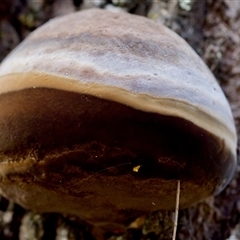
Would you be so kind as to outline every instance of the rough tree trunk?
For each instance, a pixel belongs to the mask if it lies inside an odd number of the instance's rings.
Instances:
[[[111,8],[116,7],[124,11],[146,16],[164,24],[171,28],[184,38],[204,60],[217,78],[230,102],[238,131],[240,133],[240,2],[229,0],[198,0],[194,1],[182,0],[160,0],[156,1],[142,0],[100,0],[96,1],[66,0],[0,0],[0,61],[30,32],[54,16],[60,15],[87,8],[96,7]],[[240,239],[240,187],[240,167],[238,166],[235,177],[229,185],[220,195],[213,197],[188,209],[180,211],[177,239],[189,240],[200,239],[213,240]],[[92,239],[90,226],[73,216],[64,216],[60,214],[39,214],[27,211],[0,196],[0,239],[40,240],[55,239],[59,240],[80,239]],[[129,230],[124,236],[106,236],[106,239],[152,239],[171,239],[173,213],[160,211],[149,214],[142,228]]]

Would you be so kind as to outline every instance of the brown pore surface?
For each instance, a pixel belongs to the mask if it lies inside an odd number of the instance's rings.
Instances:
[[[137,110],[122,104],[88,95],[47,88],[32,88],[0,95],[0,127],[1,131],[0,142],[1,160],[0,171],[1,177],[0,186],[3,195],[26,207],[42,212],[59,212],[79,215],[83,219],[93,223],[116,222],[125,224],[141,214],[160,209],[173,209],[175,205],[176,185],[177,180],[181,179],[181,193],[180,206],[184,208],[196,202],[221,189],[232,175],[235,160],[223,140],[196,126],[191,122],[175,117],[171,117]]]

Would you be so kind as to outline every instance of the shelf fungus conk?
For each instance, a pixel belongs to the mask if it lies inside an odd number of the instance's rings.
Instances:
[[[174,209],[175,203],[177,181],[181,179],[181,190],[180,207],[184,208],[222,190],[232,178],[236,164],[236,132],[233,119],[229,105],[219,85],[207,67],[186,42],[169,29],[146,18],[125,13],[114,13],[97,9],[83,11],[53,19],[33,32],[1,63],[0,70],[0,189],[1,194],[26,208],[41,212],[58,212],[77,215],[88,222],[96,224],[106,222],[126,223],[142,214],[159,209]]]

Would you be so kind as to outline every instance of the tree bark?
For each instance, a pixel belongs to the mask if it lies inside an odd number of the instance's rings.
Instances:
[[[96,1],[87,1],[43,0],[39,1],[29,0],[13,0],[11,1],[3,1],[0,5],[0,61],[25,37],[33,30],[54,16],[65,14],[78,10],[94,7],[102,7],[107,8],[116,7],[135,14],[143,15],[163,23],[183,37],[203,59],[217,78],[230,103],[236,123],[238,134],[240,133],[240,7],[239,1],[224,0],[220,1],[206,0],[187,1],[183,0],[169,1],[165,0],[153,1],[144,0],[112,1],[108,0]],[[235,239],[240,239],[240,182],[240,167],[238,166],[234,178],[225,190],[217,196],[208,199],[188,209],[180,210],[177,234],[177,239],[190,240],[216,240]],[[6,240],[29,239],[45,240],[50,239],[93,239],[91,226],[77,218],[73,216],[64,216],[60,214],[40,214],[25,210],[0,196],[0,239]],[[118,234],[106,236],[106,239],[152,239],[171,239],[173,227],[173,212],[159,211],[150,214],[146,218],[142,228],[129,230],[125,235],[118,236]]]

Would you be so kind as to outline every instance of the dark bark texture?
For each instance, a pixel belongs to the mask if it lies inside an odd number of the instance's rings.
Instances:
[[[239,135],[240,131],[240,2],[232,0],[189,0],[160,0],[156,1],[146,0],[100,0],[96,1],[78,0],[0,0],[0,61],[32,31],[51,18],[60,15],[93,7],[106,8],[115,8],[135,14],[146,16],[164,24],[174,30],[186,40],[203,59],[217,78],[230,103]],[[226,189],[216,197],[212,197],[188,209],[179,211],[179,222],[177,234],[177,239],[186,240],[211,240],[240,239],[240,187],[240,166],[238,166],[235,176]],[[0,196],[0,240],[28,240],[47,240],[51,239],[62,240],[78,239],[89,240],[94,239],[91,232],[91,226],[77,218],[73,216],[64,216],[60,214],[40,214],[28,211],[12,203]],[[131,240],[135,239],[166,240],[171,239],[173,226],[173,212],[159,211],[150,214],[144,219],[140,218],[136,221],[141,228],[130,229],[123,236],[116,232],[105,236],[107,240],[118,240],[122,239]]]

